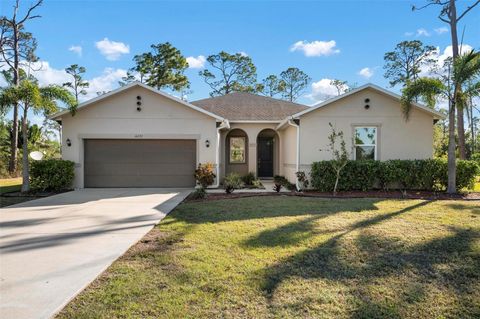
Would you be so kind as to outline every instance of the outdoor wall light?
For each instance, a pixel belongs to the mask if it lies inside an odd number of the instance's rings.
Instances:
[[[67,137],[66,144],[68,147],[71,147],[71,140],[68,138]]]
[[[210,146],[210,141],[207,139],[205,142],[205,145],[208,149]]]

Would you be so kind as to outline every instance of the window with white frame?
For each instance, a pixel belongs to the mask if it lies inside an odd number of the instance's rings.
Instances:
[[[371,127],[361,126],[355,127],[354,146],[354,160],[377,160],[377,127]]]

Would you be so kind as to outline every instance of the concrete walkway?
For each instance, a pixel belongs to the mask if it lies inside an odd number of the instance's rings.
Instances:
[[[85,189],[36,200],[0,209],[0,317],[20,319],[25,318],[50,318],[64,306],[131,246],[138,241],[186,197],[191,190],[179,189]]]

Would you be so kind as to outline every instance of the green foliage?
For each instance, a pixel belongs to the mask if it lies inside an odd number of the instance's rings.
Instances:
[[[74,162],[65,160],[53,159],[37,161],[31,163],[30,173],[31,187],[35,190],[46,191],[44,190],[53,191],[67,190],[71,188],[74,177]]]
[[[224,179],[223,185],[226,193],[228,194],[232,193],[235,189],[239,189],[243,187],[242,176],[236,173],[229,173]]]
[[[224,51],[222,51],[217,54],[211,55],[206,59],[212,70],[207,68],[199,72],[199,74],[210,87],[212,89],[211,96],[219,96],[228,94],[234,92],[257,92],[256,78],[257,80],[256,68],[251,58],[243,53],[230,54]]]
[[[282,186],[291,191],[295,190],[296,188],[295,184],[289,182],[288,179],[283,176],[277,175],[275,175],[273,179],[274,184],[274,189],[277,193],[278,192],[281,190]]]
[[[262,86],[261,84],[262,93],[266,96],[273,97],[285,91],[286,82],[281,79],[280,79],[275,75],[269,75],[269,76],[262,80]]]
[[[303,92],[307,87],[311,79],[308,75],[299,69],[294,67],[291,67],[286,70],[280,73],[280,76],[282,83],[283,90],[282,93],[284,99],[292,102],[296,100]]]
[[[337,188],[341,173],[343,169],[347,164],[349,156],[346,147],[346,143],[344,139],[344,135],[343,131],[336,131],[336,130],[331,123],[329,123],[330,129],[331,127],[331,132],[328,137],[329,142],[328,146],[333,157],[333,159],[331,163],[336,175],[335,183],[333,189],[333,193],[336,194]],[[339,144],[339,149],[337,148],[337,144]]]
[[[134,58],[136,65],[129,71],[138,73],[141,81],[149,85],[158,89],[166,88],[170,88],[176,91],[180,91],[184,89],[189,88],[190,84],[188,78],[184,75],[184,71],[188,68],[188,62],[178,49],[173,46],[168,42],[154,45],[151,46],[152,51],[137,55]],[[131,76],[132,74],[125,79],[126,82],[132,80]]]
[[[338,189],[346,191],[355,190],[359,190],[366,191],[380,188],[386,190],[392,189],[413,190],[426,190],[430,191],[445,190],[448,182],[447,171],[447,161],[444,159],[428,159],[426,160],[390,160],[382,162],[370,160],[360,161],[348,161],[338,182]],[[333,161],[322,161],[313,163],[311,173],[312,187],[320,191],[330,191],[334,188],[336,177]],[[473,161],[459,160],[457,163],[457,189],[471,188],[476,178],[480,173],[480,167],[477,162]]]
[[[446,94],[445,92],[447,88],[445,86],[440,80],[436,78],[432,78],[422,77],[406,84],[402,91],[402,96],[401,101],[402,109],[405,119],[408,119],[411,111],[412,105],[416,98],[421,98],[429,107],[433,108],[435,104],[437,97]]]
[[[195,178],[198,184],[202,186],[202,188],[206,188],[214,183],[215,178],[216,176],[214,172],[214,165],[211,163],[207,163],[203,164],[199,163],[197,168],[195,171]]]
[[[89,87],[89,83],[83,79],[82,75],[86,72],[86,68],[77,64],[73,64],[65,69],[66,73],[72,76],[73,81],[64,83],[63,86],[72,89],[75,96],[76,102],[78,104],[80,94],[81,95],[86,95],[88,91],[84,90]]]
[[[255,176],[253,172],[249,172],[249,173],[243,176],[242,177],[242,182],[247,186],[252,186],[255,180],[256,180]]]
[[[299,184],[300,189],[298,190],[302,191],[308,189],[310,183],[305,172],[303,171],[299,171],[295,173]]]
[[[204,187],[198,187],[192,194],[191,192],[190,198],[194,200],[205,199],[207,197],[207,193]]]
[[[411,41],[403,41],[397,44],[394,51],[385,53],[384,58],[385,63],[384,67],[385,71],[384,77],[390,80],[389,82],[392,87],[398,84],[402,84],[404,85],[408,82],[416,79],[421,72],[421,68],[428,65],[433,61],[429,58],[429,54],[434,52],[437,49],[433,46],[424,45],[421,41],[417,40]]]

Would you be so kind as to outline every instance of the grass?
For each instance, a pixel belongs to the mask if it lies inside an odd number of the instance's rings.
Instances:
[[[59,314],[58,318],[477,318],[480,314],[480,206],[478,202],[446,201],[351,199],[346,200],[290,197],[247,198],[182,204],[139,243],[113,265]]]
[[[480,179],[474,184],[474,188],[473,191],[476,192],[480,192]]]
[[[21,176],[20,178],[16,178],[0,179],[0,194],[2,194],[21,190],[22,180]]]

